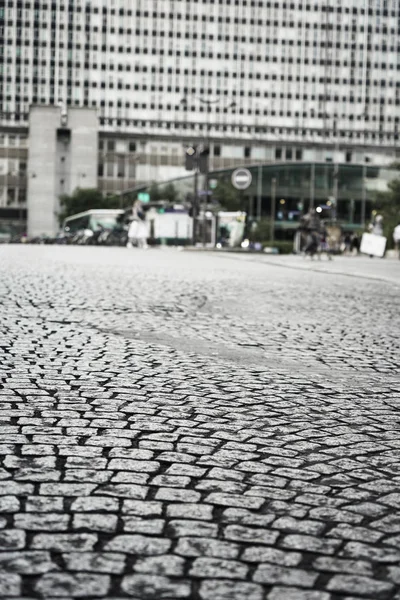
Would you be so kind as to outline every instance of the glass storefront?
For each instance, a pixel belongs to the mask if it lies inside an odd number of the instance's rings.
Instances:
[[[363,216],[367,224],[370,220],[377,193],[386,190],[389,182],[399,176],[399,172],[393,169],[386,169],[370,165],[322,163],[270,163],[247,167],[252,175],[252,183],[246,191],[237,191],[242,210],[246,211],[250,218],[270,217],[273,196],[275,195],[275,209],[276,230],[286,231],[295,230],[302,214],[308,211],[311,206],[320,207],[323,212],[323,217],[328,220],[333,218],[346,229],[362,227]],[[194,174],[185,177],[156,184],[160,193],[171,182],[177,192],[180,203],[190,201],[194,188]],[[233,187],[231,181],[232,169],[209,172],[209,179]],[[201,192],[204,188],[204,175],[198,175],[198,188]],[[200,203],[207,197],[209,202],[212,197],[200,194]],[[126,193],[134,198],[138,190]]]

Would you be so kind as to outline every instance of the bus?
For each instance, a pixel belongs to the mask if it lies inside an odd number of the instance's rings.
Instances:
[[[94,232],[103,229],[111,230],[117,226],[119,218],[123,215],[125,211],[121,209],[93,209],[79,213],[66,218],[63,223],[63,231],[69,234],[73,234],[83,230],[88,229]]]

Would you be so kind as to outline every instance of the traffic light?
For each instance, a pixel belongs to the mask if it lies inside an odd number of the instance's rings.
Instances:
[[[209,153],[210,153],[209,147],[204,147],[204,149],[200,152],[199,161],[199,169],[200,173],[207,174],[208,172]]]
[[[193,170],[196,168],[196,164],[197,156],[196,148],[192,146],[191,146],[187,148],[186,147],[185,156],[185,169],[189,171]]]

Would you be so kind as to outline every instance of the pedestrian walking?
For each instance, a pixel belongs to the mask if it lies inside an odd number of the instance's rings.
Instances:
[[[346,255],[351,253],[351,235],[349,232],[345,234],[344,239],[344,244],[343,253]]]
[[[132,218],[129,226],[128,233],[128,238],[127,247],[131,249],[134,245],[140,248],[144,249],[148,248],[147,241],[148,235],[146,219],[146,215],[141,202],[138,200],[136,200],[133,205],[132,212]]]
[[[372,232],[374,235],[383,236],[383,218],[381,215],[377,215],[374,220],[372,224]]]
[[[400,260],[400,222],[394,229],[393,234],[393,238],[395,246],[395,248],[398,253],[398,257]]]
[[[308,213],[302,218],[301,225],[306,241],[305,240],[304,256],[310,256],[311,260],[318,253],[320,242],[321,221],[318,215],[314,209],[310,209]]]
[[[360,239],[358,233],[354,232],[351,237],[351,240],[350,251],[352,255],[357,255],[359,254],[360,246]]]
[[[319,248],[320,237],[318,232],[316,231],[310,231],[307,238],[307,243],[305,249],[305,256],[309,255],[311,259],[313,259],[316,253],[317,255]]]
[[[320,235],[320,241],[318,255],[319,260],[324,252],[330,262],[332,259],[331,250],[329,240],[329,234],[324,224]]]

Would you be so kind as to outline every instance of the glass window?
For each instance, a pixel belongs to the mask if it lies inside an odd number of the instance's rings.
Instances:
[[[120,158],[118,159],[117,172],[117,176],[120,178],[124,178],[125,176],[125,162],[124,158]]]
[[[107,214],[103,215],[92,215],[90,219],[90,227],[95,230],[101,227],[107,229],[111,229],[115,227],[117,223],[117,214]]]
[[[107,177],[113,177],[114,175],[114,163],[110,163],[110,161],[107,165],[106,171]]]
[[[78,231],[89,227],[89,223],[90,219],[89,215],[85,217],[81,217],[69,220],[65,223],[65,227],[66,227],[70,228],[68,230],[73,233]]]

